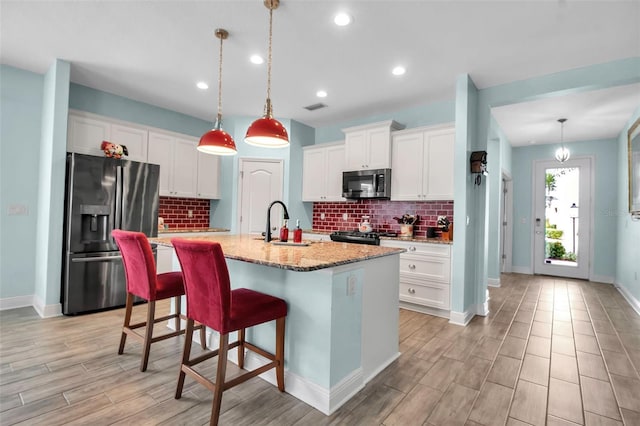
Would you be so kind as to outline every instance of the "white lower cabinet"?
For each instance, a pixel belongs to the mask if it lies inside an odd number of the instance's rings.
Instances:
[[[173,271],[173,258],[174,250],[172,247],[162,246],[157,246],[156,270],[158,274],[162,273],[171,272]]]
[[[303,237],[302,235],[303,240],[320,241],[331,241],[330,238],[329,234],[309,233],[304,233],[303,231]]]
[[[403,248],[408,250],[400,255],[400,281],[399,294],[400,306],[408,309],[449,318],[450,304],[451,256],[451,248],[450,244],[425,243],[409,241],[381,240],[381,246]]]

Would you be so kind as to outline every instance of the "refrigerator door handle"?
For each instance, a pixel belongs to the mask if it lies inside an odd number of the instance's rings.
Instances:
[[[82,263],[97,262],[101,262],[114,260],[118,260],[122,259],[122,256],[107,256],[105,257],[98,257],[76,258],[72,258],[71,261],[73,263]]]
[[[121,229],[122,225],[123,203],[123,168],[119,164],[116,168],[116,193],[115,200],[116,198],[114,228]]]

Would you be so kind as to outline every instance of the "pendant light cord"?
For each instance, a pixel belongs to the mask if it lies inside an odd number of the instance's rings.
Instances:
[[[219,63],[218,87],[218,106],[217,119],[218,123],[221,119],[222,113],[222,73],[223,51],[223,41],[224,37],[220,37]]]
[[[270,16],[269,24],[268,57],[268,70],[267,93],[267,99],[271,100],[270,99],[271,87],[271,75],[272,53],[272,31],[273,9],[273,4],[271,1],[269,10]]]

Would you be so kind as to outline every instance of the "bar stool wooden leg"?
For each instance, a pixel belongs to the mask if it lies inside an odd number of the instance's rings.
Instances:
[[[131,293],[127,293],[126,303],[125,314],[122,333],[119,347],[118,354],[123,354],[127,336],[125,329],[129,329],[132,312],[133,304],[133,296]]]
[[[143,345],[143,351],[140,371],[142,372],[146,371],[148,363],[149,354],[153,336],[153,331],[155,316],[155,301],[148,301],[148,307],[147,318],[145,334]]]
[[[193,339],[194,320],[188,318],[186,325],[185,339],[185,343],[180,369],[177,387],[175,397],[175,399],[180,399],[182,392],[186,375],[183,366],[188,365],[189,363],[191,347],[192,337]]]
[[[220,413],[221,403],[223,393],[225,384],[225,378],[227,362],[228,348],[228,333],[220,335],[220,342],[218,354],[218,359],[217,372],[215,382],[215,388],[213,394],[213,404],[210,425],[213,426],[217,426]]]
[[[181,300],[180,296],[176,296],[174,299],[175,310],[175,314],[176,316],[174,320],[175,322],[175,330],[177,331],[181,330]]]
[[[201,324],[200,333],[200,340],[202,349],[206,349],[207,348],[206,343],[206,328],[204,324]]]
[[[285,329],[285,321],[286,317],[281,317],[276,320],[276,349],[275,358],[278,363],[276,367],[276,376],[278,389],[282,392],[284,391],[284,351]]]
[[[237,339],[239,343],[238,348],[238,365],[240,369],[244,369],[244,361],[245,349],[244,351],[245,345],[245,328],[238,330],[238,339]]]

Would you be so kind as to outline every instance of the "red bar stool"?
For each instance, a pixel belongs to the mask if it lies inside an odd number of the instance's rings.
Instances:
[[[112,235],[120,249],[125,270],[127,290],[127,295],[124,321],[118,354],[122,354],[125,346],[127,334],[143,342],[143,350],[140,371],[144,372],[147,368],[151,343],[184,334],[185,330],[181,329],[180,319],[186,319],[181,313],[180,296],[185,295],[182,272],[173,272],[156,274],[156,265],[151,247],[145,234],[140,232],[126,231],[116,229],[112,231]],[[148,303],[147,320],[141,323],[131,324],[134,296],[146,299]],[[175,313],[155,319],[155,301],[175,297]],[[174,319],[176,331],[155,337],[153,335],[154,324],[163,321]],[[206,349],[206,337],[204,325],[199,325],[195,328],[200,329],[200,337],[202,348]],[[142,327],[146,327],[144,335],[140,334],[135,330]]]
[[[184,277],[187,300],[187,327],[184,351],[175,398],[180,399],[186,373],[213,392],[213,404],[210,425],[217,425],[219,416],[223,391],[235,386],[270,369],[275,368],[278,389],[284,392],[284,350],[285,320],[287,313],[287,306],[285,300],[244,288],[231,290],[229,274],[221,246],[215,242],[194,241],[176,238],[171,240],[181,265]],[[194,320],[220,332],[220,344],[217,350],[191,359],[190,354]],[[238,366],[244,369],[244,348],[251,350],[270,360],[268,364],[229,380],[225,381],[228,350],[238,347]],[[276,320],[276,336],[275,355],[250,343],[245,340],[245,329],[272,320]],[[215,383],[195,371],[192,366],[218,355],[217,371]],[[238,331],[238,340],[229,344],[229,333]]]

